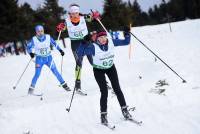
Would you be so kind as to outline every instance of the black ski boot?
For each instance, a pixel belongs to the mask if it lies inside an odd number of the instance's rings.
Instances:
[[[80,80],[76,80],[75,83],[75,87],[76,93],[82,95],[86,96],[88,94],[84,92],[83,91],[81,88],[81,81]]]
[[[108,123],[107,116],[107,112],[101,112],[101,123],[105,125],[109,124]]]
[[[34,90],[34,87],[30,86],[28,92],[29,95],[33,94]]]
[[[65,84],[62,84],[62,86],[66,91],[70,91],[72,90],[68,87],[67,83],[63,83]]]
[[[124,106],[120,109],[122,109],[122,113],[125,119],[127,120],[131,120],[132,118],[132,116],[129,112],[127,108],[129,106]]]

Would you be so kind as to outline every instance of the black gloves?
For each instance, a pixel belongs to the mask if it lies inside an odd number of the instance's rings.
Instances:
[[[64,53],[65,54],[63,50],[60,49],[59,51],[62,57],[63,55],[64,57]]]
[[[31,58],[34,58],[35,54],[31,52],[32,53],[29,53]]]
[[[124,32],[123,31],[124,35],[124,36],[129,35],[130,31],[130,27],[128,26],[124,26],[123,30]]]
[[[128,26],[124,26],[123,31],[127,33],[130,32],[130,27]]]

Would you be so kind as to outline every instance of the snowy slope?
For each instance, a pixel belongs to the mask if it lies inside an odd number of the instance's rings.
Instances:
[[[199,42],[200,32],[200,20],[189,20],[172,24],[172,32],[170,32],[167,24],[152,26],[148,26],[133,28],[132,32],[140,39],[181,76],[188,82],[184,85],[181,80],[159,60],[155,61],[155,57],[140,44],[139,42],[132,38],[132,56],[129,60],[128,53],[129,46],[116,48],[116,57],[115,62],[118,72],[120,83],[126,99],[127,103],[130,107],[136,106],[136,111],[131,113],[134,117],[144,122],[142,126],[138,126],[132,123],[124,121],[116,98],[109,90],[108,109],[108,120],[116,125],[115,134],[120,134],[124,133],[129,134],[135,133],[136,134],[199,134],[200,130],[199,126],[200,122],[200,65],[199,59],[200,57],[200,46]],[[30,96],[26,96],[34,71],[34,63],[32,62],[22,78],[15,91],[12,88],[19,77],[30,58],[22,55],[3,58],[0,59],[0,114],[0,134],[21,134],[25,133],[34,134],[109,134],[113,132],[100,124],[99,101],[100,93],[94,78],[91,67],[86,59],[84,61],[82,76],[82,88],[86,90],[88,94],[86,97],[75,95],[71,109],[69,113],[65,110],[69,105],[72,92],[66,92],[58,86],[58,82],[45,66],[37,83],[37,92],[44,92],[43,102],[40,97]],[[74,71],[75,63],[69,45],[65,50],[66,55],[64,56],[63,75],[69,86],[73,89],[74,81]],[[161,95],[154,93],[156,84],[160,80],[165,80],[169,85],[164,86],[165,92]],[[53,52],[55,61],[59,70],[60,70],[61,57],[57,51]]]

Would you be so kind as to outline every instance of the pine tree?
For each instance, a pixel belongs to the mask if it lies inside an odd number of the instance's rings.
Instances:
[[[19,15],[20,13],[19,20],[19,25],[21,30],[19,34],[20,34],[20,40],[27,40],[31,38],[32,35],[33,37],[34,32],[33,28],[35,25],[35,21],[34,16],[35,12],[34,11],[28,3],[24,3],[23,5],[19,7]]]
[[[134,26],[143,25],[141,24],[142,22],[141,17],[142,11],[140,6],[138,2],[136,1],[138,0],[134,0],[133,4],[130,6],[130,7],[133,13],[132,18],[132,19]]]
[[[104,0],[104,7],[103,14],[103,18],[102,20],[104,24],[105,24],[107,28],[114,30],[116,30],[120,29],[120,27],[125,25],[129,25],[129,24],[131,21],[131,14],[132,14],[130,9],[128,9],[128,4],[123,2],[121,1],[123,0]]]
[[[56,28],[57,24],[61,22],[61,19],[65,12],[63,8],[58,5],[58,0],[45,0],[44,5],[44,7],[42,8],[38,8],[36,12],[37,12],[35,16],[36,19],[39,23],[44,25],[45,29],[46,32],[51,35],[55,38],[56,38],[58,34],[56,30]]]
[[[1,0],[0,9],[0,17],[1,15],[0,24],[0,43],[5,42],[16,41],[18,39],[19,27],[18,19],[19,15],[19,9],[17,4],[17,0]]]

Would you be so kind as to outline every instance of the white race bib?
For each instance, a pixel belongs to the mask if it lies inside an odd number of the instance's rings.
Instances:
[[[39,41],[37,37],[35,35],[33,38],[34,46],[35,54],[39,56],[49,56],[51,52],[50,47],[50,35],[46,35],[45,34],[46,38],[43,42]]]
[[[107,69],[111,67],[112,67],[112,66],[114,62],[114,45],[112,39],[108,37],[108,50],[106,51],[101,50],[99,46],[95,43],[93,43],[93,44],[95,48],[95,55],[93,57],[93,67],[101,69]]]
[[[88,31],[87,26],[85,20],[83,16],[82,17],[81,15],[79,24],[75,26],[75,24],[74,26],[68,17],[66,20],[67,28],[69,36],[72,40],[76,40],[83,39],[85,35],[86,36],[88,33]]]

